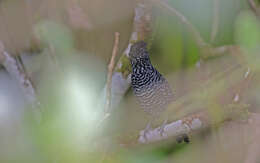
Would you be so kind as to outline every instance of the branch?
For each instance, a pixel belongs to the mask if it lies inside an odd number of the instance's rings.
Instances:
[[[130,62],[128,57],[129,57],[130,48],[132,44],[133,43],[139,40],[143,40],[147,39],[151,31],[151,13],[150,8],[147,3],[144,2],[146,1],[141,1],[139,2],[138,2],[134,12],[135,14],[133,24],[133,30],[127,47],[124,51],[117,64],[115,68],[115,70],[112,76],[111,85],[111,108],[118,106],[124,95],[129,88],[131,83],[130,79],[131,67]],[[103,92],[103,101],[105,101],[105,97],[106,85]]]
[[[212,47],[208,45],[209,46],[205,46],[202,50],[203,55],[202,57],[201,55],[202,59],[207,59],[211,57],[215,57],[224,55],[228,53],[230,54],[234,54],[234,55],[238,56],[240,55],[236,52],[239,52],[240,48],[239,46],[235,45],[225,45],[217,47]]]
[[[207,126],[208,126],[208,114],[205,112],[202,112],[195,114],[173,122],[169,123],[170,124],[165,125],[163,134],[160,133],[161,126],[147,132],[145,136],[144,134],[144,130],[141,131],[139,137],[138,142],[141,143],[150,143],[159,141],[167,139],[170,137],[176,137],[180,135],[185,134],[191,133],[191,131],[193,131],[201,129]]]
[[[33,108],[36,108],[39,103],[36,97],[35,90],[29,78],[21,68],[20,66],[19,68],[19,64],[16,59],[11,56],[7,51],[5,51],[3,43],[0,40],[0,62],[5,68],[9,75],[18,82],[19,86],[22,90],[26,97],[28,102],[31,104],[32,104]]]
[[[192,133],[200,131],[214,125],[219,124],[227,120],[229,120],[233,118],[240,118],[245,116],[243,115],[248,115],[247,109],[248,105],[238,104],[231,104],[226,107],[217,113],[222,118],[218,118],[220,117],[214,119],[214,115],[208,110],[201,111],[197,113],[192,114],[181,119],[170,123],[164,126],[164,131],[161,135],[161,126],[147,132],[145,136],[144,135],[144,130],[141,131],[138,140],[139,143],[144,144],[151,143],[164,140],[171,138],[176,138],[181,135],[186,134],[192,134]]]
[[[254,0],[248,0],[249,5],[254,12],[256,16],[258,16],[259,19],[260,17],[260,10],[257,6]]]

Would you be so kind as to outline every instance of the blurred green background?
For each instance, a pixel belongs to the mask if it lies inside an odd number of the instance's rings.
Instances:
[[[27,72],[36,87],[41,102],[42,112],[41,123],[37,123],[20,90],[2,66],[0,70],[0,162],[48,162],[52,163],[69,162],[163,162],[243,162],[247,152],[243,148],[242,140],[250,141],[250,137],[241,137],[241,126],[236,124],[225,127],[214,126],[211,130],[193,137],[191,144],[175,144],[173,140],[153,145],[132,145],[138,136],[138,132],[144,128],[148,120],[147,115],[139,109],[130,89],[123,101],[103,126],[97,126],[101,116],[101,111],[98,107],[102,90],[106,82],[107,66],[111,57],[114,40],[114,32],[120,32],[119,52],[116,59],[117,61],[127,46],[132,30],[134,11],[137,1],[127,0],[44,0],[1,0],[0,5],[0,39],[4,44],[6,49],[11,55],[22,57]],[[169,120],[175,120],[191,112],[195,112],[197,108],[210,108],[215,119],[218,115],[216,110],[225,106],[232,100],[237,92],[244,93],[240,96],[242,103],[250,103],[250,111],[258,112],[259,101],[258,70],[259,72],[260,35],[259,20],[249,8],[247,1],[243,0],[168,0],[168,5],[176,9],[185,16],[198,31],[206,43],[214,47],[218,47],[226,45],[236,45],[241,47],[240,53],[228,54],[201,59],[201,51],[188,27],[184,24],[170,11],[160,6],[158,1],[150,1],[153,5],[152,16],[152,25],[153,31],[149,39],[151,44],[149,50],[152,62],[159,71],[166,76],[176,93],[176,99],[175,109],[164,113],[172,115]],[[245,87],[243,75],[249,68],[254,74],[254,79]],[[213,21],[217,21],[215,38],[212,35]],[[163,122],[163,117],[158,124]]]

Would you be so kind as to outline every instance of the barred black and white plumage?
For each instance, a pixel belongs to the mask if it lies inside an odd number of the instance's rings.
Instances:
[[[153,66],[150,60],[145,41],[140,41],[132,45],[129,55],[130,57],[132,68],[132,74],[131,78],[133,91],[142,109],[146,112],[155,117],[166,109],[168,105],[172,102],[174,98],[173,93],[169,84],[166,80]]]
[[[174,99],[174,96],[170,86],[166,79],[154,68],[150,60],[148,51],[147,50],[147,46],[144,41],[140,41],[133,44],[131,47],[129,55],[131,61],[132,69],[132,73],[131,78],[133,91],[141,107],[144,111],[148,113],[152,116],[152,120],[148,124],[144,132],[144,137],[146,138],[147,131],[149,130],[151,123],[159,114],[163,112]],[[177,142],[183,142],[189,143],[189,138],[187,134],[183,134],[177,137]],[[161,135],[164,131],[165,121],[160,130]]]

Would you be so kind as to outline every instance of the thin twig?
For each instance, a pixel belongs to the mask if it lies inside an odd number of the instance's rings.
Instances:
[[[115,32],[115,39],[112,54],[109,65],[108,66],[107,82],[106,87],[106,98],[105,113],[104,117],[101,120],[99,124],[98,122],[98,126],[106,119],[110,116],[109,110],[111,106],[111,88],[112,76],[115,65],[115,59],[119,48],[119,38],[120,34],[119,32]],[[109,148],[111,146],[108,144],[107,143],[104,147],[104,153],[101,158],[100,162],[102,163],[105,159]]]
[[[109,109],[111,106],[111,90],[112,76],[115,65],[115,58],[117,54],[118,50],[119,38],[120,35],[119,32],[115,32],[115,38],[112,54],[110,62],[108,66],[107,84],[106,87],[106,101],[105,112],[107,113]]]
[[[151,32],[151,17],[152,19],[151,12],[149,2],[149,0],[147,1],[142,1],[140,0],[137,4],[134,12],[135,14],[133,22],[133,29],[127,46],[116,65],[115,70],[113,73],[111,81],[111,107],[109,108],[114,108],[119,104],[122,99],[124,95],[130,87],[131,82],[130,80],[131,66],[129,60],[129,52],[131,47],[133,43],[139,40],[146,40]],[[106,104],[106,87],[107,89],[106,85],[103,90],[101,106],[99,107],[105,108],[104,104]]]
[[[214,4],[213,15],[213,20],[211,34],[210,42],[212,43],[214,41],[218,31],[219,21],[219,0],[214,0]]]
[[[190,23],[186,17],[174,8],[168,4],[167,3],[167,2],[160,0],[154,0],[157,2],[164,8],[171,12],[173,14],[184,24],[185,24],[193,35],[193,36],[195,39],[199,47],[202,48],[206,45],[207,45],[207,44],[202,37],[195,27]]]

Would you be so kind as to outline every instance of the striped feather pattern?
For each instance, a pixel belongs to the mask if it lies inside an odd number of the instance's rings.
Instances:
[[[174,97],[173,93],[169,84],[166,80],[153,66],[150,60],[148,51],[147,51],[145,42],[141,41],[132,45],[129,55],[131,60],[132,69],[132,73],[131,78],[133,91],[141,107],[146,112],[153,116],[156,116],[166,109],[170,102],[173,101]]]

